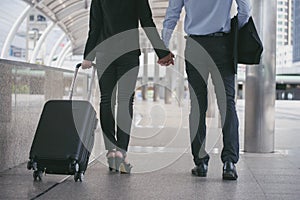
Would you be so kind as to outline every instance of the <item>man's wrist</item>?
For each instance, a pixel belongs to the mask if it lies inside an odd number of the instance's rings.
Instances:
[[[162,31],[162,39],[166,47],[169,48],[169,43],[172,36],[173,30],[164,28]]]

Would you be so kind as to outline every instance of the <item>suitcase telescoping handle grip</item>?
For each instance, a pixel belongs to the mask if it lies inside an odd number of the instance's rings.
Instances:
[[[73,79],[71,84],[69,96],[69,100],[72,100],[73,96],[73,93],[76,80],[79,69],[81,67],[82,63],[78,63],[76,66],[74,73]],[[94,81],[96,72],[96,68],[94,63],[93,62],[92,69],[92,75],[90,83],[88,90],[88,95],[87,100],[90,101],[92,92],[92,88]]]

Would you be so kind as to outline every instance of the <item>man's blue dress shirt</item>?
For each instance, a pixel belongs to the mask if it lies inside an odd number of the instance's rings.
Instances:
[[[186,12],[184,24],[184,28],[185,32],[189,35],[205,35],[217,32],[230,32],[230,23],[231,19],[230,12],[232,5],[233,0],[169,0],[169,5],[166,12],[166,16],[163,25],[162,38],[167,46],[168,46],[172,33],[180,17],[181,11],[184,6]],[[239,27],[242,27],[248,20],[250,16],[251,8],[250,0],[235,0],[237,4],[238,8],[238,13]]]

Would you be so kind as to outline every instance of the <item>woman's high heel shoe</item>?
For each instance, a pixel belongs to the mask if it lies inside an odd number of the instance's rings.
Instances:
[[[125,162],[126,155],[122,154],[121,153],[122,157],[121,156],[117,156],[116,154],[115,161],[116,171],[118,171],[123,174],[130,174],[131,170],[133,166],[129,163]]]
[[[116,169],[115,158],[115,150],[109,150],[106,155],[109,168],[109,171],[112,171]]]

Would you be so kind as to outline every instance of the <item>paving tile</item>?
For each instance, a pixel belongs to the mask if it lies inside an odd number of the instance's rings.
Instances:
[[[267,194],[266,196],[268,200],[299,200],[299,196],[300,197],[298,194]]]
[[[265,194],[285,194],[298,195],[300,198],[300,184],[296,184],[292,183],[293,182],[286,184],[288,183],[283,183],[277,182],[279,183],[260,183],[260,185]]]
[[[222,181],[222,163],[220,157],[222,146],[221,138],[215,141],[211,140],[212,148],[210,152],[211,158],[209,164],[208,174],[206,178],[192,176],[190,171],[194,166],[188,142],[188,133],[186,127],[180,131],[181,135],[177,135],[174,143],[170,146],[164,146],[177,130],[176,118],[170,105],[166,106],[170,120],[170,127],[161,131],[153,141],[132,140],[129,155],[130,160],[134,166],[132,175],[122,175],[109,173],[106,164],[103,148],[92,156],[99,156],[87,170],[84,181],[75,183],[72,177],[62,182],[63,176],[47,175],[42,182],[33,182],[32,171],[27,171],[25,164],[0,173],[0,200],[21,199],[30,199],[40,194],[45,193],[37,199],[47,200],[60,199],[68,200],[95,199],[113,200],[117,199],[132,200],[157,200],[165,199],[175,200],[179,199],[188,200],[201,199],[206,200],[278,200],[298,200],[300,196],[300,148],[298,140],[298,129],[293,127],[299,123],[291,120],[287,113],[292,113],[294,106],[288,107],[280,103],[280,116],[281,120],[276,127],[277,134],[275,135],[276,153],[264,154],[255,154],[242,152],[237,167],[239,177],[237,181]],[[136,137],[144,134],[140,127],[136,129],[139,133]],[[146,137],[151,136],[152,133],[148,126]],[[240,115],[244,113],[241,105],[238,109]],[[241,131],[241,142],[243,142],[243,133]],[[103,145],[100,140],[98,146]],[[290,125],[282,128],[284,124]],[[185,121],[183,126],[188,126]],[[143,103],[139,106],[144,108]],[[243,127],[239,129],[243,131]]]
[[[33,181],[32,171],[27,170],[26,163],[17,167],[11,169],[0,173],[0,199],[6,200],[15,199],[30,199],[44,192],[44,191],[60,182],[60,181],[67,176],[48,175],[45,177],[43,177],[43,181],[39,182]]]

